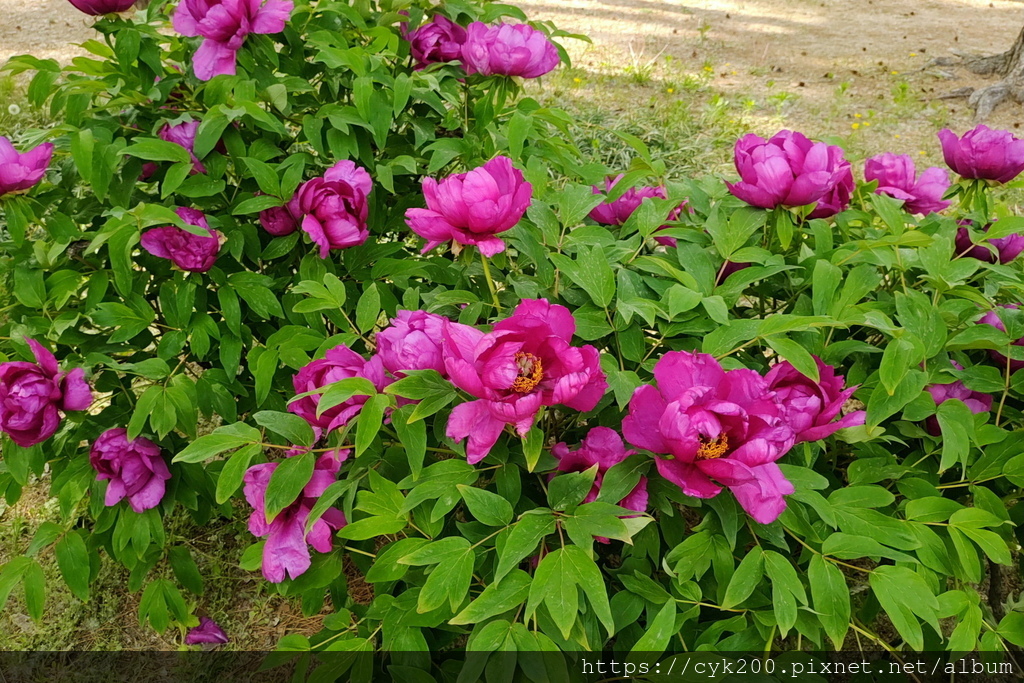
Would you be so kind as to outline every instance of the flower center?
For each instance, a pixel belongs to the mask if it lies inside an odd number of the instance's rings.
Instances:
[[[699,460],[708,459],[714,459],[722,457],[728,451],[728,439],[727,435],[723,433],[713,440],[702,435],[699,438],[701,444],[695,457]]]
[[[533,391],[543,378],[543,369],[541,359],[531,353],[525,352],[517,352],[514,357],[518,370],[518,375],[515,379],[510,387],[511,391],[524,394]]]

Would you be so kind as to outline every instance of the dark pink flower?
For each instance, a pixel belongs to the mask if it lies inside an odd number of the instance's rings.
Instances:
[[[369,236],[367,224],[368,208],[367,200],[372,188],[372,181],[367,171],[348,160],[342,160],[326,171],[323,177],[310,179],[300,186],[287,208],[293,215],[301,217],[301,227],[319,247],[321,258],[327,258],[330,249],[341,249],[363,244]]]
[[[1024,140],[1018,139],[1007,130],[993,130],[984,125],[980,125],[959,137],[947,128],[937,133],[941,143],[944,158],[948,166],[963,178],[991,180],[1000,183],[1006,183],[1012,180],[1024,170]]]
[[[458,442],[468,437],[467,458],[471,464],[481,461],[495,444],[506,424],[514,425],[519,435],[525,435],[530,429],[541,406],[565,405],[574,410],[585,412],[594,409],[608,386],[600,365],[598,351],[591,345],[576,347],[569,345],[575,330],[575,319],[566,307],[549,304],[545,299],[524,299],[510,317],[498,322],[489,334],[468,326],[446,321],[444,332],[444,356],[446,369],[453,384],[478,399],[455,406],[448,423],[447,436]]]
[[[525,24],[504,24],[488,25],[481,22],[473,22],[466,28],[466,38],[462,48],[462,61],[467,74],[519,76],[525,78],[534,78],[544,75],[557,67],[560,61],[558,50],[545,34]]]
[[[221,627],[213,620],[207,617],[201,617],[199,625],[190,629],[185,638],[185,645],[208,644],[226,644],[230,641],[227,635]]]
[[[27,190],[36,185],[43,177],[50,163],[54,147],[52,143],[44,143],[24,153],[19,153],[8,139],[0,134],[0,196],[11,193]]]
[[[582,472],[598,465],[597,475],[591,490],[584,500],[585,504],[597,500],[606,473],[612,467],[637,452],[626,449],[621,437],[615,430],[605,427],[593,427],[576,450],[571,450],[566,443],[559,443],[552,447],[551,452],[559,461],[557,469],[562,472]],[[648,497],[646,476],[641,478],[637,485],[616,505],[639,512],[646,512]]]
[[[466,29],[441,14],[436,14],[430,21],[407,33],[403,32],[403,37],[410,42],[410,54],[416,62],[416,70],[421,69],[430,64],[455,61],[461,58],[462,47],[467,37]]]
[[[406,222],[415,233],[428,241],[423,249],[424,253],[444,242],[452,240],[464,245],[476,245],[484,255],[490,257],[505,250],[505,242],[495,235],[512,228],[519,222],[531,202],[533,186],[524,180],[522,172],[515,168],[508,157],[498,156],[472,171],[449,176],[439,182],[429,177],[422,180],[427,209],[415,208],[406,210]]]
[[[739,263],[730,261],[726,261],[720,269],[716,279],[716,286],[720,285],[726,281],[731,274],[747,268],[751,266],[751,263]]]
[[[317,460],[312,477],[296,500],[278,514],[272,521],[267,519],[265,512],[265,494],[272,475],[280,463],[266,463],[253,466],[245,473],[243,489],[246,499],[253,509],[248,525],[249,531],[257,537],[268,537],[263,550],[262,574],[271,583],[281,583],[287,576],[295,580],[311,566],[310,546],[322,554],[332,550],[332,531],[345,527],[346,521],[342,511],[331,507],[314,523],[307,535],[305,528],[311,510],[325,490],[336,480],[342,461],[349,455],[346,450],[341,457],[327,453]]]
[[[788,360],[774,365],[765,378],[770,390],[774,391],[784,410],[784,417],[795,433],[796,443],[821,440],[833,434],[840,429],[865,424],[865,411],[857,411],[849,413],[837,420],[843,407],[858,387],[845,388],[844,377],[835,375],[835,368],[822,362],[819,358],[815,357],[819,373],[819,381],[815,382],[796,370]]]
[[[237,53],[250,33],[271,34],[282,32],[294,7],[292,0],[212,0],[180,0],[173,17],[173,28],[180,34],[191,37],[200,36],[205,38],[193,57],[193,66],[196,77],[201,80],[208,80],[217,75],[235,75]]]
[[[0,363],[0,431],[7,433],[14,442],[23,447],[29,447],[47,440],[57,431],[61,420],[59,412],[81,411],[88,409],[92,401],[92,394],[81,367],[61,373],[54,355],[34,339],[25,339],[35,355],[36,362],[14,361]]]
[[[206,168],[194,153],[195,141],[200,123],[196,121],[188,121],[175,125],[165,124],[159,132],[158,136],[162,140],[176,144],[187,150],[193,163],[191,174],[206,173]],[[143,170],[144,180],[147,169],[145,164]]]
[[[865,163],[865,177],[867,181],[878,181],[877,194],[884,194],[904,201],[904,207],[908,212],[916,214],[927,214],[940,212],[949,206],[952,202],[941,199],[950,185],[947,171],[937,167],[927,168],[918,179],[913,159],[908,155],[896,155],[889,152],[869,158]]]
[[[989,263],[994,263],[998,260],[1002,264],[1008,264],[1017,258],[1024,250],[1024,233],[1015,233],[999,238],[986,241],[997,250],[995,254],[983,244],[974,244],[967,226],[973,224],[969,221],[961,220],[955,240],[955,254],[974,258]],[[988,232],[992,224],[984,226],[983,232]]]
[[[77,9],[87,14],[98,16],[111,13],[124,12],[131,8],[136,0],[69,0],[72,5]]]
[[[274,236],[285,236],[295,232],[299,227],[303,217],[298,214],[297,202],[294,198],[283,206],[269,208],[260,212],[259,219],[262,226],[268,233]]]
[[[396,377],[403,377],[406,371],[433,369],[446,376],[442,347],[442,337],[446,318],[420,310],[416,311],[401,310],[397,314],[389,327],[376,334],[377,354],[386,370]]]
[[[855,182],[850,163],[843,158],[843,149],[837,146],[829,146],[829,153],[836,159],[835,163],[837,180],[818,202],[814,210],[808,215],[808,219],[829,218],[846,210],[849,206],[851,198],[855,189]]]
[[[140,436],[130,442],[127,438],[127,429],[116,428],[105,431],[95,440],[90,451],[90,463],[97,474],[97,480],[109,480],[104,501],[106,506],[113,506],[126,497],[133,511],[140,513],[159,505],[165,494],[165,481],[171,478],[171,474],[162,456],[160,446]]]
[[[951,383],[945,384],[930,384],[926,388],[934,400],[937,407],[946,401],[954,399],[962,401],[974,414],[978,414],[990,411],[993,403],[993,398],[990,394],[969,390],[961,380],[956,380]],[[926,430],[933,436],[941,436],[941,428],[936,416],[930,416],[926,421]],[[963,370],[963,366],[952,360],[951,365],[958,370]]]
[[[636,186],[629,189],[613,202],[604,202],[595,207],[589,214],[590,218],[603,225],[623,225],[646,198],[654,198],[667,199],[667,192],[664,186]],[[604,189],[597,186],[592,187],[594,194],[608,194],[625,175],[620,174],[613,178],[606,178]],[[655,240],[664,246],[675,247],[677,242],[676,238],[655,236]],[[685,200],[669,214],[668,220],[673,221],[677,220],[686,204]],[[660,226],[659,230],[670,226]]]
[[[992,358],[1000,363],[1000,367],[1005,367],[1008,361],[1011,371],[1015,372],[1024,368],[1024,361],[1009,359],[1003,354],[994,350],[989,351]],[[998,315],[996,310],[990,310],[978,320],[978,324],[987,324],[995,327],[1004,333],[1007,331],[1005,325]],[[1019,308],[1016,304],[1003,304],[1002,308],[1015,310]],[[1011,342],[1016,346],[1024,346],[1024,338]]]
[[[660,475],[681,487],[686,495],[707,499],[719,495],[721,488],[713,479],[730,488],[743,508],[759,523],[771,523],[785,508],[784,496],[795,491],[776,463],[794,445],[795,435],[786,418],[785,409],[762,376],[749,369],[724,370],[713,356],[698,353],[668,352],[656,363],[653,373],[658,386],[644,385],[636,390],[630,402],[629,413],[623,421],[623,432],[629,443],[662,456],[655,459]]]
[[[310,392],[335,382],[354,377],[362,377],[369,380],[378,390],[383,390],[387,383],[380,357],[375,356],[367,360],[343,344],[326,352],[325,358],[314,360],[299,370],[293,378],[293,386],[297,395]],[[317,409],[320,399],[320,394],[314,394],[292,401],[288,406],[289,411],[305,419],[314,429],[324,434],[345,425],[360,412],[368,397],[356,395],[336,406],[331,407],[318,416]]]
[[[734,158],[736,169],[742,179],[736,183],[726,183],[731,193],[752,206],[768,209],[779,207],[800,207],[822,202],[819,208],[826,213],[842,203],[848,187],[852,191],[852,173],[840,147],[813,142],[798,132],[784,130],[767,140],[753,134],[748,134],[736,142]]]
[[[208,236],[197,235],[175,226],[167,226],[150,229],[142,235],[140,242],[142,247],[155,256],[171,260],[181,270],[192,272],[207,272],[213,267],[220,249],[221,234],[216,230],[210,229],[203,212],[188,208],[177,208],[176,212],[183,222],[207,230]]]

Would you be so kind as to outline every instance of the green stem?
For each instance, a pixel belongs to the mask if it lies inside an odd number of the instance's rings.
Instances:
[[[501,314],[501,307],[494,282],[491,275],[488,259],[481,251],[480,254],[484,275],[488,285],[491,295],[493,304],[497,313]]]

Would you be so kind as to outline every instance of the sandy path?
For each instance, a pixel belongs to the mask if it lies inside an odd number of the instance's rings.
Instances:
[[[66,0],[0,0],[0,64],[13,55],[29,53],[41,58],[53,58],[66,62],[81,52],[75,45],[98,35],[91,28],[94,19],[77,10]]]

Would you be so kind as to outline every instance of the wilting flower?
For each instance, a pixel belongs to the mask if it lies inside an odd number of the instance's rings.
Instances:
[[[294,7],[292,0],[180,0],[173,17],[173,27],[179,33],[189,37],[202,36],[204,40],[193,56],[194,75],[201,80],[208,80],[218,75],[235,75],[237,53],[250,33],[263,34],[272,34],[282,32]]]
[[[129,441],[125,428],[114,428],[103,432],[94,442],[90,451],[90,462],[97,475],[98,480],[109,480],[105,497],[105,505],[113,506],[126,497],[133,511],[140,513],[159,505],[165,494],[165,482],[172,476],[157,444],[142,437]]]
[[[557,469],[562,472],[583,472],[597,464],[598,468],[594,484],[584,500],[585,504],[595,501],[600,493],[604,475],[615,465],[637,452],[633,450],[627,450],[619,433],[609,427],[593,427],[576,450],[571,450],[566,443],[559,443],[552,447],[551,452],[559,461]],[[641,478],[637,485],[616,505],[642,513],[646,510],[648,497],[646,476]]]
[[[978,324],[987,324],[995,327],[1004,333],[1007,331],[1005,325],[995,310],[990,310],[978,320]],[[1024,361],[1020,360],[1009,359],[1003,354],[994,350],[989,350],[991,357],[1005,367],[1008,361],[1011,371],[1016,371],[1024,368]],[[1015,310],[1019,308],[1016,304],[1002,304],[1003,308]],[[1024,346],[1024,338],[1011,342],[1016,346]]]
[[[623,225],[637,209],[643,201],[649,198],[667,199],[667,192],[665,186],[640,186],[630,188],[618,198],[611,202],[604,202],[596,206],[589,214],[590,218],[603,225]],[[621,174],[613,178],[606,178],[604,188],[593,186],[593,194],[609,194],[625,174]],[[676,247],[676,238],[654,236],[657,242],[665,246]],[[686,204],[685,200],[669,214],[668,220],[673,221],[677,220]],[[659,230],[670,226],[660,226]]]
[[[840,429],[865,424],[865,411],[857,411],[849,413],[837,420],[844,405],[858,387],[845,388],[844,376],[837,376],[834,368],[815,357],[819,373],[819,381],[814,381],[797,371],[788,360],[775,364],[765,377],[770,390],[774,391],[784,410],[784,417],[795,434],[796,443],[821,440],[833,434]]]
[[[346,450],[341,457],[327,453],[317,460],[311,478],[296,500],[278,514],[272,521],[267,519],[265,512],[265,494],[272,475],[279,463],[263,463],[249,468],[243,479],[244,496],[253,509],[248,524],[249,532],[258,537],[268,537],[263,550],[262,575],[271,583],[281,583],[287,576],[294,579],[304,573],[311,565],[310,545],[319,552],[330,552],[332,545],[332,531],[345,526],[346,520],[342,512],[335,508],[329,508],[312,526],[307,534],[305,528],[311,510],[325,490],[335,481],[342,462],[349,455]]]
[[[429,177],[423,179],[423,190],[428,208],[411,208],[406,211],[406,222],[415,233],[427,240],[423,253],[451,239],[463,245],[476,245],[483,255],[490,257],[505,250],[505,242],[495,235],[508,230],[517,224],[529,206],[532,196],[532,185],[524,180],[522,172],[515,168],[509,158],[499,155],[482,166],[465,173],[452,175],[439,182]]]
[[[193,272],[208,272],[214,264],[220,248],[220,233],[216,230],[210,229],[204,214],[200,211],[188,208],[177,208],[176,212],[183,222],[206,230],[210,236],[197,235],[175,226],[167,226],[150,229],[142,235],[140,242],[142,247],[155,256],[171,260],[181,270]]]
[[[544,75],[557,67],[560,61],[558,50],[545,34],[525,24],[505,24],[487,25],[481,22],[472,22],[466,30],[466,38],[462,48],[462,62],[467,73],[472,74],[518,76],[525,78],[534,78]]]
[[[24,153],[18,153],[11,142],[4,136],[0,135],[0,196],[10,193],[22,191],[30,189],[40,181],[48,168],[52,155],[54,147],[52,143],[44,143]]]
[[[783,496],[794,492],[793,485],[784,477],[776,462],[794,445],[795,435],[786,418],[786,410],[764,378],[750,369],[724,370],[713,356],[699,353],[668,352],[656,364],[653,371],[658,386],[644,385],[636,390],[630,402],[629,413],[623,421],[623,433],[631,444],[662,456],[655,459],[660,475],[681,487],[686,495],[707,499],[718,495],[722,489],[713,479],[730,488],[743,508],[759,523],[771,523],[786,508]]]
[[[79,10],[87,14],[98,16],[110,13],[114,13],[126,11],[134,4],[135,0],[69,0],[72,5]]]
[[[369,234],[367,225],[368,207],[367,198],[372,188],[372,181],[367,171],[348,160],[342,160],[326,171],[323,177],[308,180],[300,186],[288,208],[295,216],[301,216],[301,227],[319,247],[321,258],[327,258],[330,249],[341,249],[364,244]]]
[[[185,645],[208,644],[225,644],[230,642],[228,636],[220,626],[213,620],[207,617],[201,617],[199,625],[190,629],[185,638]]]
[[[14,361],[0,363],[0,431],[7,433],[14,442],[23,447],[29,447],[44,441],[55,433],[60,423],[59,411],[65,412],[86,410],[92,403],[92,394],[81,367],[60,373],[55,355],[33,339],[25,339],[35,356],[36,362]]]
[[[446,318],[423,311],[412,311],[402,310],[397,313],[390,326],[376,334],[377,354],[386,370],[396,377],[402,377],[406,371],[433,369],[446,376],[442,347],[442,337]]]
[[[572,314],[563,306],[550,304],[544,299],[524,299],[511,316],[495,324],[491,333],[485,333],[470,326],[446,322],[444,332],[444,356],[446,369],[453,384],[478,399],[458,405],[452,412],[447,427],[447,436],[458,442],[468,437],[467,458],[472,465],[482,460],[494,445],[506,424],[514,425],[521,437],[529,431],[541,406],[565,405],[574,410],[585,412],[594,409],[608,386],[600,365],[598,351],[591,345],[576,347],[569,345],[576,326]]]
[[[742,179],[736,183],[726,183],[732,194],[755,207],[770,209],[780,206],[799,207],[821,202],[818,208],[825,212],[844,209],[853,186],[852,173],[840,147],[813,142],[800,133],[784,130],[767,140],[753,134],[748,134],[736,142],[734,157],[735,166]]]
[[[884,194],[904,201],[904,207],[908,212],[916,214],[927,214],[939,212],[947,208],[952,202],[941,199],[950,185],[948,174],[944,169],[933,167],[928,168],[917,177],[914,161],[909,155],[896,155],[889,152],[869,158],[865,163],[865,177],[867,181],[878,181],[877,194]]]
[[[1007,130],[993,130],[982,124],[959,137],[947,128],[937,133],[941,143],[944,158],[948,166],[963,178],[991,180],[1000,183],[1006,183],[1014,179],[1024,168],[1024,140],[1018,139]]]
[[[354,377],[361,377],[370,381],[376,389],[383,390],[386,384],[383,365],[378,355],[367,360],[345,345],[340,345],[326,352],[325,358],[314,360],[299,370],[293,378],[293,386],[296,394],[311,392],[338,381]],[[326,433],[345,425],[360,412],[368,397],[361,395],[355,395],[336,406],[331,407],[318,416],[317,412],[321,394],[313,394],[292,401],[288,406],[289,411],[303,418],[316,430]]]
[[[959,221],[960,225],[955,240],[955,253],[990,263],[998,261],[1002,264],[1008,264],[1018,257],[1024,250],[1024,233],[1015,233],[999,238],[987,240],[988,244],[996,248],[995,254],[983,244],[974,244],[967,226],[971,224],[970,221]],[[984,232],[988,232],[992,224],[984,226]]]
[[[268,233],[274,236],[285,236],[294,232],[299,228],[302,217],[296,214],[298,210],[297,203],[294,199],[283,206],[273,207],[264,210],[259,213],[259,219],[262,226]]]
[[[930,384],[926,388],[934,400],[937,407],[946,401],[954,399],[962,401],[974,414],[989,412],[993,403],[993,398],[990,394],[969,390],[960,379],[948,384]],[[926,429],[933,436],[941,436],[941,428],[936,416],[930,416],[926,421]],[[958,370],[963,370],[963,366],[954,361],[950,363]]]
[[[159,132],[158,136],[162,140],[179,145],[188,151],[193,165],[191,174],[206,173],[206,168],[194,153],[195,141],[199,126],[199,121],[188,121],[174,125],[165,124]],[[144,165],[143,173],[145,176],[146,170]]]
[[[430,64],[455,61],[461,58],[462,48],[467,36],[466,29],[441,14],[436,14],[431,21],[408,33],[403,32],[403,36],[410,42],[410,54],[416,62],[416,69],[421,69]]]

